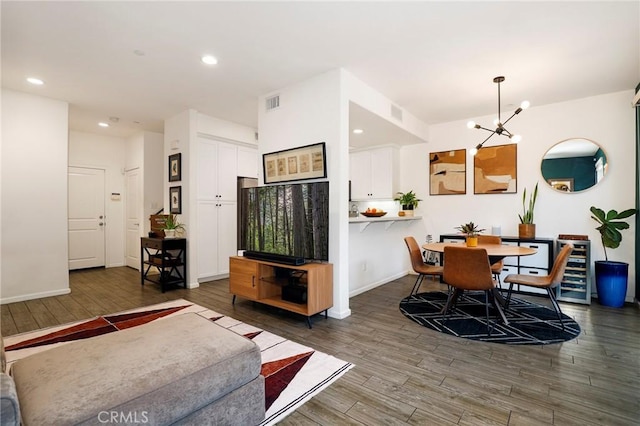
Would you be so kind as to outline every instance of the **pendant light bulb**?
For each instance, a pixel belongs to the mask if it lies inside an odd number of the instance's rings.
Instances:
[[[520,106],[523,110],[528,109],[530,106],[530,102],[526,100],[522,102]]]
[[[474,121],[468,121],[467,123],[467,127],[470,129],[474,128],[476,124]]]
[[[522,136],[518,134],[517,134],[510,137],[511,141],[515,143],[519,143],[522,139]]]

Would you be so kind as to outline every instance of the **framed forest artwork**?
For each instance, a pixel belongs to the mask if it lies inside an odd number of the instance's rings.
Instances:
[[[454,150],[430,153],[429,157],[430,183],[430,195],[441,195],[462,194],[466,194],[466,149]]]
[[[517,193],[517,144],[507,144],[480,148],[474,159],[474,194],[480,194],[513,193]]]

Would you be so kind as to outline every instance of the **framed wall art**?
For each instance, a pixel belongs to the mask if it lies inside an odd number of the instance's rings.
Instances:
[[[466,149],[453,150],[438,152],[429,153],[430,195],[441,195],[462,194],[466,194]]]
[[[181,153],[177,153],[169,156],[168,159],[169,182],[181,181]]]
[[[511,193],[517,193],[517,144],[502,145],[486,147],[482,147],[474,157],[474,194],[480,194]]]
[[[326,160],[326,152],[325,143],[323,142],[297,148],[279,151],[271,153],[263,154],[263,160],[264,182],[266,184],[327,177]]]
[[[182,214],[181,207],[182,203],[181,190],[181,186],[174,187],[170,187],[170,214]]]

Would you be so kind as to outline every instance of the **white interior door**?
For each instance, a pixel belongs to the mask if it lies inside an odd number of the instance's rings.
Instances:
[[[105,170],[97,169],[74,167],[69,167],[68,176],[69,193],[68,210],[69,270],[105,266],[105,229],[106,224],[105,211]]]
[[[125,218],[126,234],[125,238],[126,244],[126,265],[139,270],[140,268],[140,256],[141,218],[140,207],[141,203],[140,198],[140,176],[139,169],[135,168],[126,172],[126,220]]]

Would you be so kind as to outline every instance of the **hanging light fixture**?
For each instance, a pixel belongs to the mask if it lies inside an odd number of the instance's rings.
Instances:
[[[500,84],[505,80],[505,76],[498,76],[493,79],[493,82],[498,84],[498,117],[494,120],[495,130],[484,127],[472,121],[467,122],[467,127],[470,128],[482,129],[491,133],[487,138],[470,151],[471,155],[475,155],[483,146],[494,134],[501,135],[508,137],[512,142],[517,143],[521,140],[521,136],[517,134],[513,134],[504,127],[506,123],[510,121],[513,117],[529,107],[530,103],[527,101],[523,101],[520,105],[507,120],[502,121],[501,116]]]

